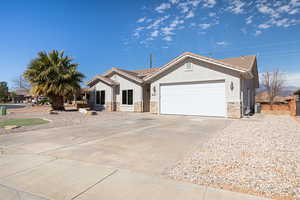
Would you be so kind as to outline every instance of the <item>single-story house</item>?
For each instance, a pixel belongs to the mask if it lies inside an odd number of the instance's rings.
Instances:
[[[30,91],[31,90],[25,89],[18,89],[20,90],[10,91],[11,95],[12,93],[15,94],[12,98],[12,102],[17,103],[26,103],[31,102],[31,101],[33,97]]]
[[[270,101],[269,96],[267,91],[263,91],[261,92],[255,92],[257,93],[255,98],[255,102],[257,103],[264,104],[270,104]],[[274,101],[273,104],[288,104],[289,100],[293,97],[291,96],[276,96],[273,101]]]
[[[151,112],[157,114],[194,115],[239,118],[248,113],[254,111],[255,99],[255,90],[259,85],[256,56],[243,56],[235,58],[228,58],[220,60],[202,56],[193,53],[187,52],[178,56],[163,66],[156,68],[151,68],[140,70],[128,70],[117,68],[112,68],[104,74],[98,75],[87,83],[90,88],[90,95],[89,102],[93,109],[111,111]]]

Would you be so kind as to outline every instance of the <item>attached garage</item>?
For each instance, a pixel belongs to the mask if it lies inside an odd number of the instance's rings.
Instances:
[[[172,84],[160,85],[160,113],[163,114],[190,115],[210,116],[225,117],[227,116],[226,110],[225,87],[225,81],[217,81],[213,82],[206,82],[188,83]]]

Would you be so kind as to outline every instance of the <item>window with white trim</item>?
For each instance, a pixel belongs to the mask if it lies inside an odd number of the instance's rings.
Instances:
[[[132,89],[130,90],[122,90],[122,104],[125,105],[133,105],[133,91]]]
[[[104,105],[105,103],[105,90],[100,90],[102,91],[96,91],[96,104],[100,105]]]

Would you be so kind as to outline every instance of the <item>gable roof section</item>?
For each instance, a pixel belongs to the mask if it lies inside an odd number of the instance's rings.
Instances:
[[[240,66],[246,69],[251,70],[252,66],[253,67],[256,57],[255,55],[251,55],[247,56],[244,56],[231,58],[227,58],[220,60],[220,61],[230,64]]]
[[[117,85],[120,84],[112,80],[101,75],[96,75],[93,79],[88,82],[87,83],[88,86],[91,86],[95,84],[99,81],[101,81],[111,86]]]
[[[219,60],[191,53],[192,52],[185,52],[169,62],[162,67],[154,73],[144,78],[144,80],[148,81],[157,76],[168,69],[172,68],[174,65],[188,57],[203,61],[204,62],[216,65],[222,67],[237,71],[243,73],[251,73],[251,70],[248,70],[252,67],[236,64],[238,63],[229,63],[222,60]]]
[[[153,74],[157,71],[161,69],[161,67],[158,67],[154,68],[148,68],[140,70],[131,70],[131,72],[133,72],[137,74],[137,76],[143,77],[148,76]]]
[[[116,73],[124,76],[134,81],[139,83],[143,83],[144,82],[142,78],[138,77],[136,73],[131,71],[121,69],[117,68],[112,68],[112,69],[105,73],[103,76],[107,77],[108,76],[112,74],[112,73]]]
[[[221,61],[229,63],[236,65],[243,66],[243,67],[248,69],[249,72],[251,72],[253,77],[254,77],[255,83],[255,87],[258,88],[259,88],[259,79],[257,67],[257,63],[256,56],[254,55],[248,55],[250,56],[245,56],[230,58],[226,58]]]

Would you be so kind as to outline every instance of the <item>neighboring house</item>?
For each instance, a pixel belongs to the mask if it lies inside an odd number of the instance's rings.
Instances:
[[[126,70],[117,68],[113,68],[101,75],[97,75],[86,84],[90,87],[90,103],[94,109],[110,111],[122,111],[149,112],[159,114],[194,115],[239,118],[243,116],[245,112],[254,111],[255,97],[255,89],[259,87],[256,56],[244,56],[236,58],[230,58],[219,60],[198,55],[188,52],[180,55],[163,66],[158,68],[150,68],[142,70]]]
[[[255,99],[256,103],[265,104],[270,104],[270,101],[269,96],[267,91],[265,91],[257,93]],[[274,104],[288,104],[290,100],[293,97],[291,96],[276,96],[274,99],[273,105]]]
[[[11,100],[15,103],[26,103],[31,101],[33,97],[32,96],[30,92],[30,90],[25,89],[23,90],[19,89],[21,90],[10,91],[10,93],[14,93],[15,95],[13,99]]]
[[[257,94],[255,99],[256,103],[259,103],[261,112],[267,114],[291,114],[291,113],[293,106],[291,106],[293,102],[293,96],[276,96],[272,105],[270,103],[270,99],[267,91],[264,91]]]

